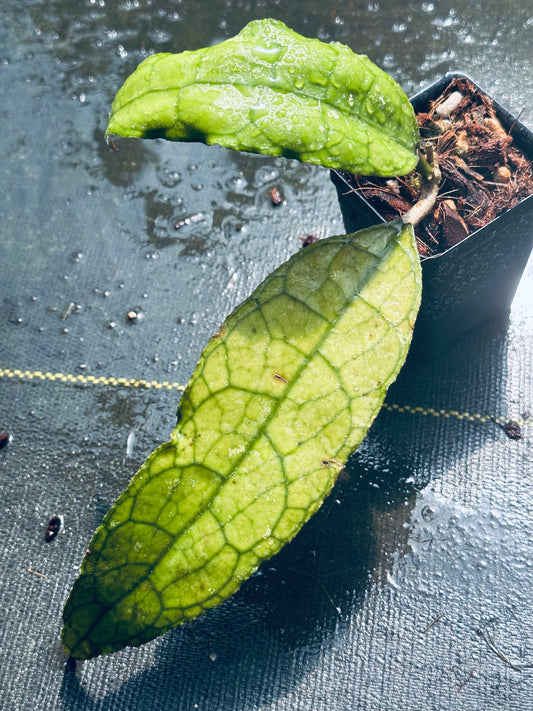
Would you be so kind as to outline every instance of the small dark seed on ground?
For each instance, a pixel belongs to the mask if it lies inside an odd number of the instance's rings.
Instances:
[[[50,519],[47,528],[45,532],[45,538],[46,542],[51,542],[58,534],[61,530],[63,525],[63,520],[61,516],[55,516]]]
[[[300,239],[302,243],[302,247],[305,247],[310,245],[318,241],[319,239],[317,236],[310,234],[305,237],[300,238]]]
[[[277,187],[273,187],[270,192],[270,196],[272,204],[275,206],[282,204],[283,200],[283,198],[278,188]]]
[[[511,420],[502,425],[505,432],[510,439],[522,439],[523,436],[521,426],[515,421]]]

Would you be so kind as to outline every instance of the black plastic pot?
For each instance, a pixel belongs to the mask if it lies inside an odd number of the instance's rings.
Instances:
[[[433,357],[445,350],[450,344],[475,326],[488,319],[508,312],[515,292],[533,246],[533,195],[518,204],[443,253],[422,259],[423,279],[423,298],[413,337],[412,353],[423,358]],[[336,171],[331,171],[331,177],[337,189],[346,230],[350,232],[386,219],[359,193],[355,190],[348,177]],[[497,102],[492,100],[498,117],[503,126],[512,136],[515,143],[529,159],[533,159],[533,133]],[[463,73],[453,72],[445,75],[410,100],[416,112],[428,111],[430,102],[438,98],[453,78],[466,78],[481,92],[487,95],[472,79]]]

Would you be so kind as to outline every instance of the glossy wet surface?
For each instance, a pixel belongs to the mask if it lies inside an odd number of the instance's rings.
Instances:
[[[533,270],[527,269],[508,317],[485,324],[432,363],[410,362],[388,395],[386,407],[321,510],[294,540],[220,608],[146,646],[72,667],[59,646],[61,610],[95,526],[147,454],[170,435],[181,385],[186,382],[205,343],[233,307],[310,235],[325,236],[344,231],[337,196],[326,170],[281,159],[239,154],[195,144],[123,142],[116,154],[102,141],[111,100],[127,74],[150,52],[193,49],[235,34],[252,18],[274,16],[309,36],[345,42],[388,70],[411,95],[448,69],[466,70],[484,88],[531,127],[533,122],[528,95],[532,22],[529,3],[372,3],[204,2],[22,2],[0,11],[2,211],[0,275],[0,430],[7,432],[0,454],[1,532],[0,709],[109,709],[323,710],[428,709],[527,709],[533,697],[533,550],[531,545]],[[64,525],[52,542],[44,539],[52,517],[61,515]],[[283,203],[273,205],[271,190],[278,189]]]

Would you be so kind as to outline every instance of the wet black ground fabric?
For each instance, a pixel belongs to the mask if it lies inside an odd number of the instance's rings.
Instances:
[[[451,11],[430,3],[415,3],[409,20],[402,3],[389,2],[339,10],[315,1],[289,10],[274,2],[253,9],[243,2],[124,3],[110,8],[104,3],[69,4],[57,0],[48,4],[26,1],[0,11],[2,115],[6,126],[1,144],[0,327],[0,709],[211,711],[375,711],[405,708],[411,711],[524,711],[533,697],[533,545],[531,541],[533,434],[533,264],[530,260],[508,315],[489,320],[432,361],[409,359],[362,447],[354,454],[322,508],[287,547],[267,563],[226,604],[146,645],[75,665],[65,657],[59,641],[62,608],[94,529],[146,456],[170,435],[181,390],[205,344],[234,306],[311,235],[322,237],[344,231],[337,195],[326,170],[287,160],[244,155],[194,144],[122,142],[116,154],[102,140],[112,96],[124,78],[147,53],[198,47],[234,34],[252,17],[275,15],[305,34],[347,42],[391,72],[410,93],[451,66],[465,69],[515,113],[526,106],[528,4],[492,2],[478,9],[461,2]],[[521,117],[531,127],[530,112]]]

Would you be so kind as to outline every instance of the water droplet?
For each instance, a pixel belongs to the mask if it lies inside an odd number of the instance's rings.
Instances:
[[[431,506],[427,505],[422,508],[421,513],[422,518],[427,522],[432,521],[436,516],[436,512]]]
[[[130,431],[127,438],[126,447],[126,458],[131,458],[132,455],[135,442],[135,431],[133,430],[131,431]]]
[[[171,188],[177,186],[181,182],[182,178],[180,172],[170,170],[166,168],[160,171],[158,175],[160,182],[166,187]]]

